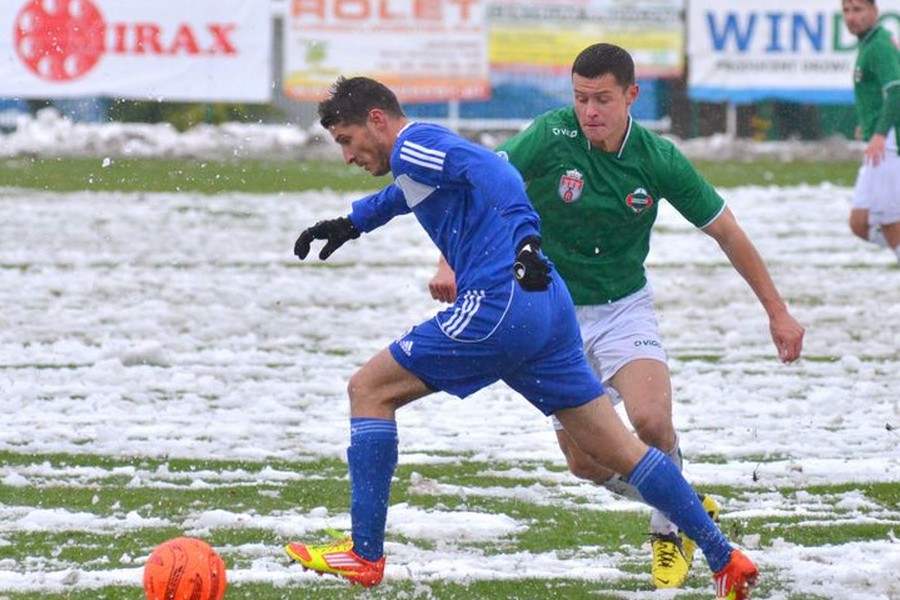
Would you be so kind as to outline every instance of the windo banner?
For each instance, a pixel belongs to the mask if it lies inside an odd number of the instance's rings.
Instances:
[[[98,96],[176,101],[265,102],[271,98],[272,10],[262,10],[256,0],[156,0],[152,2],[124,2],[120,0],[5,0],[0,3],[0,98],[65,98]]]
[[[780,100],[803,103],[844,104],[853,102],[852,81],[857,39],[846,30],[839,1],[801,0],[690,0],[687,14],[689,75],[688,92],[691,99],[714,102],[750,103],[765,100]],[[878,0],[880,23],[897,37],[900,32],[900,0]]]
[[[486,0],[290,0],[286,18],[284,53],[284,94],[300,100],[320,100],[338,76],[369,76],[391,87],[402,102],[410,102],[484,99],[490,97],[490,88],[487,55]]]

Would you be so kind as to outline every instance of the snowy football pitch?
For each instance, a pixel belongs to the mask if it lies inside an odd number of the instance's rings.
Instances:
[[[183,533],[204,538],[219,550],[229,568],[229,598],[356,597],[341,582],[300,572],[280,551],[287,540],[319,538],[324,527],[348,527],[346,474],[343,458],[348,436],[345,382],[354,369],[406,328],[437,310],[425,287],[438,256],[409,216],[340,249],[328,262],[296,262],[291,250],[298,231],[321,218],[343,215],[355,195],[315,192],[279,195],[60,193],[3,189],[0,200],[0,598],[140,598],[141,565],[156,543]],[[756,559],[764,574],[757,598],[871,600],[900,598],[900,406],[900,272],[891,256],[852,239],[845,224],[850,189],[819,186],[733,188],[722,192],[759,248],[796,316],[807,328],[804,360],[789,366],[778,364],[761,307],[712,241],[665,207],[654,235],[649,269],[673,373],[676,411],[690,481],[723,503],[722,527]],[[713,593],[707,569],[698,556],[686,591],[649,592],[646,508],[616,498],[567,474],[547,419],[505,388],[497,385],[463,401],[439,394],[400,411],[401,456],[388,519],[386,583],[370,595],[385,598],[709,598]]]

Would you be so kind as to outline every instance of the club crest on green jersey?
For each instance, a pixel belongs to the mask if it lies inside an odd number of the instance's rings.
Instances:
[[[560,179],[558,189],[559,196],[564,202],[569,203],[575,202],[580,198],[584,185],[583,174],[576,169],[567,170]]]
[[[634,212],[638,214],[649,208],[654,204],[654,200],[647,192],[644,188],[638,187],[632,193],[627,196],[625,200],[627,204]]]

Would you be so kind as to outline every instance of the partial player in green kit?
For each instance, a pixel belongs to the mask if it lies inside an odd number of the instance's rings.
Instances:
[[[859,38],[859,47],[854,70],[854,93],[858,123],[857,137],[867,142],[862,164],[857,177],[849,222],[852,233],[862,239],[890,249],[900,258],[900,157],[897,141],[897,129],[900,122],[900,51],[890,33],[878,24],[878,9],[874,0],[842,0],[843,18],[848,31]]]

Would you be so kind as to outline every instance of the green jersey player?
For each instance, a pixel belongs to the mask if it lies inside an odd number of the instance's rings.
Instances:
[[[632,58],[623,48],[609,44],[596,44],[585,49],[574,61],[572,72],[574,106],[542,114],[526,130],[506,141],[497,149],[524,175],[529,195],[542,220],[543,248],[563,277],[576,305],[586,355],[611,396],[622,401],[637,435],[681,464],[678,437],[673,424],[670,378],[644,267],[649,250],[650,234],[661,199],[669,202],[689,221],[716,240],[737,271],[746,280],[768,314],[771,334],[781,360],[789,363],[800,357],[804,329],[790,314],[756,249],[718,193],[706,182],[673,144],[638,125],[630,116],[630,107],[639,94]],[[655,587],[682,587],[686,578],[695,545],[660,513],[651,516],[653,559],[651,573]],[[633,498],[641,499],[618,475],[600,466],[580,450],[556,422],[557,437],[571,472]],[[452,272],[443,261],[429,286],[433,297],[446,302],[456,297]],[[719,509],[708,496],[703,504],[714,515]]]
[[[900,121],[900,53],[889,32],[877,24],[878,10],[874,0],[843,0],[842,9],[845,24],[849,32],[859,37],[859,48],[854,70],[854,92],[858,122],[857,136],[868,143],[856,182],[850,218],[850,227],[853,234],[863,239],[892,249],[900,262],[900,159],[898,155],[897,126]]]

